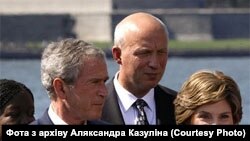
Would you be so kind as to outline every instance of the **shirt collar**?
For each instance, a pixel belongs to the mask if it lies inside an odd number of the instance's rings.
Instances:
[[[48,112],[48,114],[50,118],[54,125],[69,125],[64,121],[54,112],[51,104],[50,104]]]
[[[122,105],[126,112],[129,108],[130,108],[137,99],[138,98],[133,95],[133,94],[128,91],[120,84],[118,80],[118,76],[119,72],[117,72],[114,79],[114,86],[118,96],[119,100],[120,101]],[[152,88],[145,96],[140,99],[142,99],[147,103],[150,110],[153,111],[155,103],[154,100],[154,88]]]

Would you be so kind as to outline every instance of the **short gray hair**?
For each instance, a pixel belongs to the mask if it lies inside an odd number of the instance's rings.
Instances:
[[[48,93],[50,97],[54,97],[54,91],[52,83],[55,78],[60,78],[65,81],[66,84],[74,84],[79,74],[81,68],[84,62],[84,60],[90,57],[96,57],[105,60],[105,54],[102,49],[97,48],[85,41],[71,38],[69,38],[57,42],[53,42],[48,45],[43,52],[41,62],[41,80],[43,85],[48,92]]]

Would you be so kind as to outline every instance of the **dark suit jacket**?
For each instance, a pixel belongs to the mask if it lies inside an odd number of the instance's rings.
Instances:
[[[155,96],[156,110],[156,116],[157,122],[156,120],[157,125],[176,125],[175,115],[174,106],[173,102],[176,96],[177,92],[175,91],[160,85],[155,86],[155,93],[154,98]],[[118,125],[124,125],[125,123],[120,110],[118,103],[118,96],[113,83],[113,79],[105,86],[107,86],[108,92],[109,93],[105,101],[104,107],[103,108],[102,117],[101,119],[110,123]]]
[[[30,125],[54,125],[48,114],[48,107],[47,109],[44,113],[43,116],[34,121],[29,124]],[[95,120],[93,121],[87,121],[87,125],[110,125],[110,124],[104,121],[99,120]]]

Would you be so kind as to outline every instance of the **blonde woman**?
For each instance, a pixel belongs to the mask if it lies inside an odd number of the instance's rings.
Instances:
[[[223,72],[217,71],[203,70],[199,70],[193,74],[185,81],[180,90],[174,102],[175,106],[175,110],[176,120],[177,124],[182,125],[230,125],[237,124],[241,121],[242,115],[242,103],[240,91],[238,87],[236,82],[229,76],[225,75]]]

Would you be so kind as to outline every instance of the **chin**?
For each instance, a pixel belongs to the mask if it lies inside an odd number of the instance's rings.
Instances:
[[[158,82],[159,81],[151,81],[147,84],[146,85],[151,88],[152,88],[157,86]]]
[[[101,113],[100,112],[98,113],[94,113],[91,117],[93,118],[91,119],[97,120],[95,119],[100,119],[101,117]]]

